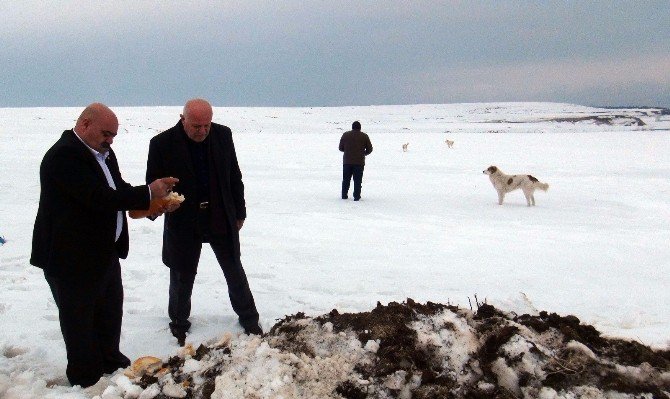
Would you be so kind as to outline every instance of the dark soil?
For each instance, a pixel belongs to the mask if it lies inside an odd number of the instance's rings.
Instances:
[[[380,342],[374,362],[356,365],[356,377],[339,382],[331,397],[353,399],[397,397],[398,393],[383,386],[382,381],[397,372],[404,372],[408,383],[414,377],[421,383],[411,388],[411,397],[421,399],[448,398],[504,398],[537,397],[540,390],[550,388],[559,393],[570,393],[577,398],[583,386],[639,396],[645,394],[654,398],[669,398],[670,384],[667,375],[662,379],[660,374],[670,372],[670,351],[654,351],[638,342],[604,338],[594,327],[584,324],[575,316],[543,312],[538,315],[508,315],[488,304],[479,304],[476,312],[454,306],[432,303],[420,304],[408,298],[405,303],[378,304],[372,311],[359,313],[340,313],[334,309],[330,313],[311,319],[301,313],[284,317],[262,339],[273,337],[277,348],[285,352],[315,356],[306,334],[301,334],[307,318],[321,325],[331,322],[334,335],[340,332],[355,333],[362,344],[372,340]],[[412,323],[443,313],[451,312],[465,319],[479,342],[462,370],[445,370],[446,363],[440,359],[439,348],[419,345],[417,331],[411,328]],[[206,382],[193,387],[192,377],[179,372],[185,360],[173,356],[164,366],[170,368],[175,381],[187,387],[187,398],[209,398],[214,390],[214,380],[225,366],[220,364],[202,372]],[[517,376],[515,385],[501,383],[500,374],[501,364]],[[210,350],[221,351],[229,348],[211,349],[201,346],[194,357],[207,358]],[[156,382],[155,378],[144,376],[139,384],[144,388]],[[525,365],[533,361],[541,371],[529,370]],[[446,323],[438,328],[456,331],[453,325]],[[516,354],[511,348],[526,348]],[[372,384],[360,385],[362,379]]]

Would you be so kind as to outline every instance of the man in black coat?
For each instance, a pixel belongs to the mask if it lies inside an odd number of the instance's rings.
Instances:
[[[354,201],[359,201],[361,196],[361,188],[366,156],[371,154],[373,148],[368,135],[361,131],[361,123],[355,120],[352,124],[352,130],[344,133],[341,137],[339,145],[339,149],[343,153],[343,174],[341,196],[342,199],[348,199],[348,193],[352,176],[354,183],[354,189],[353,191]]]
[[[168,313],[170,319],[169,328],[180,345],[184,345],[186,334],[190,327],[191,296],[203,243],[209,243],[212,248],[226,279],[231,304],[246,334],[263,334],[258,322],[259,317],[240,258],[240,247],[239,232],[246,217],[244,187],[230,128],[212,122],[213,112],[211,105],[203,99],[193,99],[186,103],[179,121],[176,125],[151,139],[148,156],[146,180],[150,181],[158,176],[169,175],[180,179],[174,191],[184,195],[185,200],[177,209],[169,208],[164,223],[162,259],[164,264],[170,268],[170,279]]]
[[[85,387],[95,384],[102,375],[130,365],[129,359],[119,351],[123,296],[119,258],[127,258],[129,243],[128,228],[124,210],[149,208],[151,196],[158,197],[165,196],[178,180],[173,178],[159,179],[146,186],[131,186],[122,179],[117,160],[111,146],[118,129],[118,121],[114,113],[103,104],[95,103],[85,108],[78,119],[73,130],[65,130],[61,137],[45,154],[40,167],[40,200],[34,228],[30,264],[43,269],[59,312],[60,325],[65,343],[68,362],[66,372],[70,384]]]

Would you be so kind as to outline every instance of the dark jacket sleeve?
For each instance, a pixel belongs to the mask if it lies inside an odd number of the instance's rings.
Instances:
[[[150,141],[148,156],[147,161],[147,166],[145,180],[148,185],[159,177],[157,176],[163,175],[159,172],[161,171],[162,158],[160,154],[160,148],[155,138]]]
[[[101,172],[96,169],[101,167],[95,163],[98,161],[85,158],[85,154],[79,151],[74,151],[69,147],[60,147],[52,156],[45,165],[44,177],[47,185],[53,186],[57,190],[63,193],[72,201],[85,208],[106,211],[111,210],[148,209],[149,205],[149,192],[146,186],[132,186],[124,181],[120,176],[118,165],[113,154],[108,158],[110,163],[109,168],[113,175],[117,173],[118,185],[116,190],[110,187],[105,180],[100,178]]]
[[[100,166],[90,152],[67,130],[61,139],[47,152],[40,166],[40,179],[41,189],[39,206],[33,233],[31,264],[43,268],[46,273],[62,276],[81,276],[85,279],[99,273],[115,247],[119,257],[126,258],[128,251],[128,237],[125,217],[121,237],[115,242],[117,211],[132,209],[147,209],[149,205],[149,193],[146,186],[131,186],[122,179],[114,153],[110,154],[107,165],[118,189],[110,188]]]
[[[242,174],[239,165],[233,140],[232,139],[232,132],[229,130],[225,140],[229,140],[229,144],[231,149],[231,161],[230,182],[231,192],[236,212],[236,216],[238,220],[243,220],[247,218],[246,210],[246,206],[244,194],[244,186],[242,178]]]
[[[370,140],[368,135],[366,135],[366,136],[365,155],[369,155],[373,150],[373,148]]]

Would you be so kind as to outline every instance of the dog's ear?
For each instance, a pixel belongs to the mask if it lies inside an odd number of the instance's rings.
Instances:
[[[497,167],[495,166],[490,166],[488,169],[489,172],[491,173],[495,173],[497,171]]]

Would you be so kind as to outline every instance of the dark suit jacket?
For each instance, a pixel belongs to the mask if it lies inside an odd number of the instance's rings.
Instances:
[[[40,167],[41,190],[38,210],[34,228],[30,263],[45,270],[46,274],[63,277],[93,278],[100,275],[108,265],[115,249],[120,258],[127,257],[129,244],[127,221],[124,213],[122,230],[119,240],[115,242],[117,211],[132,209],[148,209],[150,197],[147,186],[133,187],[122,179],[114,152],[110,148],[110,154],[106,161],[117,189],[109,187],[102,169],[89,149],[79,139],[72,130],[66,130],[55,144],[45,154]]]
[[[158,176],[178,177],[179,181],[173,190],[185,196],[185,200],[176,211],[165,214],[162,257],[165,265],[182,271],[195,272],[202,242],[198,232],[198,212],[196,176],[186,140],[190,140],[184,130],[180,120],[175,126],[152,138],[150,144],[147,165],[146,181],[152,181]],[[236,221],[246,219],[246,211],[242,175],[238,164],[231,131],[228,127],[212,123],[208,138],[209,142],[210,176],[218,179],[219,197],[223,212],[212,212],[213,223],[223,223],[227,228],[228,234],[232,240],[234,256],[239,262],[240,254],[239,234]]]
[[[343,152],[343,164],[365,165],[365,157],[371,153],[373,149],[369,136],[363,132],[355,130],[351,130],[344,133],[341,137],[339,145],[339,150]]]

